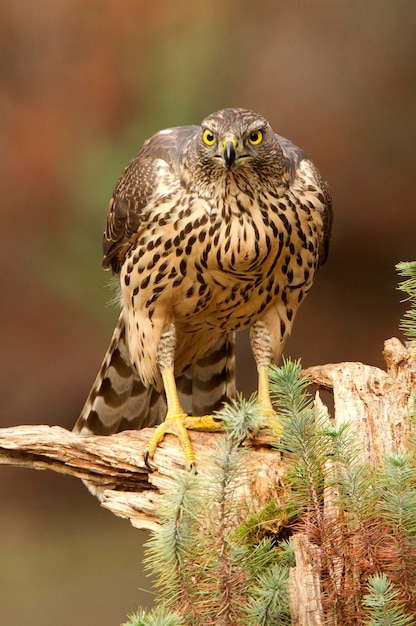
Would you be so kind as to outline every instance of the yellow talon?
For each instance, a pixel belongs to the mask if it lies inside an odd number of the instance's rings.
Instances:
[[[221,423],[215,420],[210,415],[199,417],[190,416],[183,412],[173,416],[167,416],[164,422],[157,427],[154,435],[145,447],[144,456],[146,465],[150,466],[148,462],[153,456],[157,447],[163,439],[166,434],[171,434],[177,436],[184,452],[186,469],[190,470],[195,467],[195,459],[189,435],[187,430],[217,430],[221,429]]]
[[[189,470],[195,467],[195,459],[189,435],[187,430],[221,430],[221,423],[215,420],[209,415],[199,417],[189,416],[183,409],[179,401],[173,369],[166,369],[161,371],[167,400],[168,411],[164,422],[158,426],[152,438],[145,447],[144,456],[145,463],[149,466],[149,461],[153,456],[158,446],[166,434],[172,434],[179,438],[185,456],[185,466]],[[264,415],[266,427],[271,429],[276,437],[280,438],[283,433],[283,428],[272,405],[269,391],[268,370],[267,366],[259,366],[258,399],[259,411]],[[251,433],[251,438],[255,437],[257,433]]]
[[[186,468],[189,470],[195,468],[195,459],[190,438],[188,433],[188,429],[195,430],[217,430],[221,429],[221,423],[215,420],[209,415],[199,417],[189,416],[182,408],[177,393],[173,370],[170,369],[162,371],[162,375],[167,399],[168,409],[167,415],[164,422],[157,427],[153,436],[146,446],[144,452],[144,457],[145,463],[149,466],[149,461],[153,456],[157,447],[163,439],[166,434],[171,434],[177,436],[184,451]]]
[[[148,460],[153,457],[157,447],[166,434],[172,434],[178,437],[185,454],[186,467],[189,469],[193,466],[195,461],[190,439],[185,426],[184,425],[185,419],[188,417],[186,413],[179,413],[174,416],[167,416],[164,422],[157,427],[155,433],[146,446],[145,451],[145,461],[148,465]]]

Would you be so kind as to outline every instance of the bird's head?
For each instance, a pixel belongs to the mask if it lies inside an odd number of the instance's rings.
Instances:
[[[282,152],[277,137],[265,118],[250,110],[233,108],[216,112],[205,118],[200,127],[197,150],[200,159],[213,176],[221,175],[225,172],[231,172],[238,177],[238,172],[248,171],[269,173],[272,168],[275,173],[281,162]]]

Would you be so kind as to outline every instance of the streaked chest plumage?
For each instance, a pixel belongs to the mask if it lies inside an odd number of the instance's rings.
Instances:
[[[271,191],[260,190],[244,193],[230,186],[218,192],[213,199],[201,198],[196,194],[184,195],[181,189],[167,197],[160,196],[154,206],[150,206],[144,220],[147,226],[140,231],[123,267],[121,279],[124,305],[151,319],[159,307],[171,317],[181,331],[187,333],[209,330],[231,331],[247,327],[262,316],[268,307],[281,302],[287,307],[288,300],[301,301],[311,286],[317,266],[319,239],[319,189],[311,189],[308,195],[297,196],[284,187]]]

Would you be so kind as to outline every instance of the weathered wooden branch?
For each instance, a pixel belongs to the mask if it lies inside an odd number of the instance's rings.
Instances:
[[[19,426],[0,430],[0,463],[37,469],[49,469],[85,480],[99,495],[102,506],[121,517],[129,519],[135,527],[156,530],[158,526],[158,508],[160,495],[172,486],[172,475],[184,467],[182,450],[177,439],[168,435],[157,450],[152,463],[153,472],[143,462],[143,449],[154,429],[125,432],[111,436],[82,437],[57,426]],[[334,393],[335,423],[351,422],[363,446],[365,460],[376,465],[385,452],[403,447],[406,443],[410,428],[406,418],[410,410],[410,394],[416,391],[416,362],[407,348],[394,338],[385,342],[384,353],[388,371],[358,363],[341,363],[312,367],[307,370],[313,384]],[[294,540],[297,565],[291,576],[291,604],[294,624],[324,624],[321,600],[319,594],[319,560],[316,546],[311,545],[305,536],[299,534]],[[277,498],[285,468],[285,461],[268,444],[267,435],[261,435],[249,453],[252,463],[252,477],[245,495],[260,508],[272,496]],[[221,433],[194,432],[190,433],[198,467],[203,467],[201,458],[209,451],[214,455]],[[321,410],[325,410],[317,392],[316,403]],[[303,584],[308,579],[311,585]]]
[[[22,426],[0,429],[0,464],[4,464],[37,469],[48,469],[84,480],[100,499],[103,507],[107,508],[120,517],[129,518],[134,527],[154,530],[158,528],[158,504],[161,492],[168,490],[172,483],[172,475],[184,467],[183,452],[176,438],[168,434],[156,452],[152,463],[155,469],[150,471],[143,461],[143,448],[153,434],[153,429],[144,429],[140,431],[127,431],[110,436],[98,436],[84,437],[57,426]],[[259,508],[272,496],[269,491],[283,472],[283,463],[266,444],[268,438],[266,434],[256,441],[256,451],[252,452],[258,476],[253,482],[252,500],[258,501]],[[202,456],[209,450],[215,451],[218,441],[225,434],[192,431],[190,435],[198,467],[202,467]],[[266,485],[265,478],[272,476],[276,479]]]

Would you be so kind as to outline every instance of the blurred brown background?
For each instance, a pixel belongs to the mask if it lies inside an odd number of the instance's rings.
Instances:
[[[278,133],[288,137],[312,155],[330,184],[334,199],[335,219],[330,256],[299,315],[285,354],[302,358],[304,365],[343,360],[359,360],[382,367],[382,340],[398,333],[398,322],[405,309],[396,290],[395,262],[416,258],[415,164],[416,126],[416,4],[407,0],[300,0],[296,2],[233,0],[212,2],[117,0],[3,0],[0,6],[0,95],[1,325],[1,426],[30,423],[73,425],[99,367],[117,316],[107,284],[109,276],[101,270],[101,237],[108,200],[119,174],[145,138],[160,128],[198,122],[209,112],[228,106],[250,107],[265,115]],[[138,604],[151,604],[152,596],[137,587],[150,587],[141,572],[141,545],[145,536],[100,508],[80,483],[57,475],[1,467],[0,560],[0,623],[9,625],[115,626]],[[250,392],[255,388],[254,368],[248,366],[244,358],[239,383]]]

